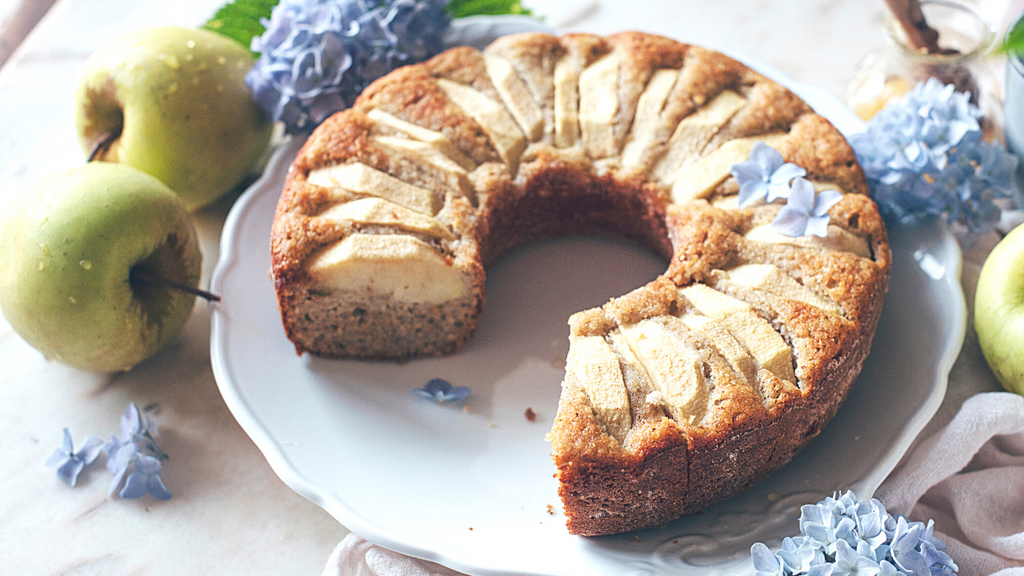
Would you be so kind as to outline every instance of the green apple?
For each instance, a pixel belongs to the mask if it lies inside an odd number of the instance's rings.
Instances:
[[[236,41],[205,30],[167,27],[135,31],[116,39],[93,53],[87,61],[76,96],[76,124],[82,147],[92,159],[128,164],[157,177],[180,195],[189,210],[209,204],[237,185],[251,170],[268,145],[273,124],[253,100],[243,78],[253,63],[251,53]]]
[[[1024,395],[1024,226],[1018,226],[999,242],[986,259],[978,280],[975,299],[974,323],[983,354],[996,377],[1006,390]]]
[[[15,331],[46,356],[85,370],[104,372],[128,369],[152,355],[174,337],[190,315],[196,297],[171,285],[197,286],[202,260],[193,218],[176,194],[154,177],[124,164],[93,162],[46,178],[32,187],[5,212],[0,231],[0,309]]]

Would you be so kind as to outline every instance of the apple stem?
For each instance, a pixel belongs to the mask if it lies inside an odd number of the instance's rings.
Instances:
[[[96,142],[89,154],[86,162],[93,162],[100,154],[100,153],[108,149],[111,144],[121,135],[122,127],[118,126],[115,130],[103,134]]]
[[[133,269],[131,273],[133,277],[139,280],[153,284],[163,284],[177,290],[203,298],[208,301],[217,302],[221,300],[220,296],[210,292],[201,289],[176,282],[160,276],[155,275],[145,271],[137,269]]]

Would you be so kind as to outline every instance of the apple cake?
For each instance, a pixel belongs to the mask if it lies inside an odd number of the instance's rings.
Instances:
[[[722,54],[649,34],[629,32],[612,36],[523,34],[501,38],[482,51],[467,47],[451,49],[423,63],[395,70],[369,86],[351,109],[333,115],[313,132],[293,163],[275,214],[272,235],[272,272],[284,328],[297,350],[327,357],[397,359],[453,353],[470,338],[484,306],[484,267],[513,248],[538,238],[569,234],[609,234],[635,240],[669,260],[667,271],[648,285],[570,318],[570,346],[557,414],[550,438],[568,529],[574,534],[601,535],[658,526],[741,491],[786,463],[836,413],[869,350],[887,286],[890,261],[886,232],[851,149],[840,133],[789,90]],[[732,166],[745,161],[759,141],[801,167],[817,191],[838,190],[843,196],[830,210],[826,236],[776,234],[771,223],[784,204],[762,200],[741,208]]]

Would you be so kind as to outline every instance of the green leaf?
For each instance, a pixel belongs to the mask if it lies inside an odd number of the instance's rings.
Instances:
[[[1024,18],[1022,18],[1014,24],[1013,28],[1009,31],[997,53],[1013,54],[1020,55],[1024,50]]]
[[[280,0],[235,0],[221,7],[201,28],[217,33],[236,40],[248,49],[250,47],[252,38],[260,35],[266,30],[259,20],[263,18],[270,18],[273,9]]]
[[[504,14],[527,15],[532,15],[532,11],[523,7],[518,0],[451,0],[447,8],[448,13],[454,18],[459,18],[476,15],[500,15]]]

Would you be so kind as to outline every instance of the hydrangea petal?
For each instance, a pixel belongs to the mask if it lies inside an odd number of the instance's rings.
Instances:
[[[147,489],[148,493],[157,498],[163,500],[168,500],[172,498],[172,493],[166,488],[158,474],[154,474],[148,478]]]
[[[765,575],[770,575],[783,574],[783,567],[778,557],[773,554],[767,546],[759,542],[751,546],[751,555],[754,567],[758,576]]]
[[[778,199],[788,199],[792,189],[788,183],[777,183],[773,182],[768,184],[767,185],[767,195],[766,200],[770,203]]]
[[[767,200],[771,202],[777,199],[784,198],[789,198],[791,182],[796,179],[804,177],[807,173],[804,168],[792,163],[786,163],[773,172],[770,178]]]
[[[815,200],[815,193],[813,184],[806,180],[801,178],[793,181],[790,194],[786,205],[809,215],[814,208]]]
[[[162,469],[162,465],[159,459],[148,455],[139,455],[136,461],[136,469],[144,474],[154,474],[158,472]]]
[[[147,493],[147,482],[146,475],[136,470],[127,477],[124,488],[120,491],[119,496],[125,499],[135,499],[140,498]]]
[[[63,452],[67,455],[73,454],[73,439],[68,427],[63,428],[62,445]]]
[[[833,564],[820,564],[815,566],[811,567],[807,573],[807,576],[833,576],[835,565]]]
[[[93,463],[103,449],[104,443],[100,438],[92,436],[87,436],[84,441],[81,449],[75,455],[82,460],[85,465]]]
[[[741,182],[738,200],[738,207],[743,208],[748,206],[767,195],[768,191],[768,184],[759,179],[754,180],[746,180]]]
[[[810,214],[817,217],[825,216],[830,209],[842,199],[842,194],[836,190],[825,190],[815,196],[814,206]]]
[[[469,388],[464,386],[453,387],[450,382],[439,378],[431,379],[423,388],[412,390],[412,393],[422,398],[436,402],[440,404],[460,400],[466,398],[470,392]]]
[[[782,155],[772,147],[762,141],[758,141],[752,148],[749,156],[750,160],[760,166],[762,174],[770,175],[776,170],[782,166],[784,162]]]
[[[114,475],[108,489],[108,493],[112,494],[116,492],[133,460],[138,456],[140,451],[138,446],[133,443],[128,443],[120,446],[117,452],[112,455],[108,452],[108,460],[107,467]]]
[[[770,226],[771,231],[793,237],[803,236],[807,229],[808,217],[806,213],[788,205],[781,208],[771,223]]]
[[[62,465],[67,459],[67,454],[61,447],[57,447],[44,463],[45,466],[51,468],[56,468]]]
[[[812,235],[824,238],[828,235],[828,223],[830,218],[827,214],[824,216],[817,216],[807,217],[804,232],[807,235]]]
[[[123,413],[119,422],[119,427],[120,437],[122,440],[130,438],[140,431],[142,426],[141,417],[139,411],[134,402],[130,402]]]
[[[732,165],[730,172],[737,180],[743,182],[756,180],[763,182],[763,173],[759,165],[755,162],[749,160],[744,162]]]
[[[772,173],[771,178],[772,182],[789,184],[793,179],[805,177],[808,172],[804,168],[793,163],[785,163]]]
[[[75,459],[67,459],[57,470],[57,476],[65,483],[72,487],[76,486],[77,478],[84,468],[84,464],[82,461]]]

